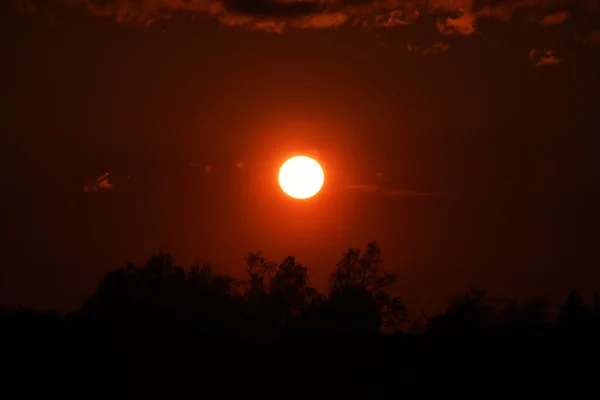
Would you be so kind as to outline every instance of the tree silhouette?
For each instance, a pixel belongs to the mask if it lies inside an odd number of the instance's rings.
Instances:
[[[597,335],[600,331],[600,293],[595,290],[591,307],[591,328]]]
[[[298,318],[301,314],[311,303],[315,299],[319,297],[316,289],[309,286],[308,275],[308,269],[301,264],[297,264],[295,258],[290,256],[278,264],[265,259],[261,252],[253,252],[246,257],[247,272],[249,277],[246,285],[245,298],[255,322],[261,326],[260,331],[264,333],[264,329],[281,332],[287,329],[294,319]]]
[[[308,269],[291,256],[277,263],[267,260],[259,251],[246,256],[246,277],[241,280],[217,273],[208,265],[195,264],[185,269],[175,265],[170,254],[153,254],[142,267],[131,263],[106,274],[96,289],[86,300],[82,309],[63,318],[56,312],[40,312],[21,307],[16,309],[0,308],[0,344],[4,344],[3,357],[11,350],[16,360],[64,360],[72,367],[70,375],[93,386],[93,374],[86,372],[98,365],[111,365],[111,376],[100,383],[113,391],[123,384],[134,396],[155,395],[156,382],[164,386],[169,394],[178,389],[187,394],[199,387],[223,390],[224,385],[235,386],[243,391],[254,390],[267,380],[271,392],[308,389],[314,375],[318,381],[307,394],[313,394],[327,384],[335,396],[359,397],[363,392],[391,397],[384,387],[391,382],[402,384],[429,381],[438,374],[444,380],[453,369],[457,354],[447,357],[446,350],[459,349],[461,356],[468,347],[483,355],[478,361],[456,370],[478,382],[504,353],[539,348],[556,359],[561,344],[571,352],[574,346],[596,344],[600,327],[600,294],[596,292],[590,306],[586,305],[575,290],[568,294],[556,319],[550,319],[546,302],[538,297],[526,302],[493,298],[484,290],[472,287],[463,295],[453,299],[442,313],[416,321],[403,332],[398,329],[407,318],[407,310],[403,301],[389,292],[396,276],[384,270],[380,250],[374,241],[363,251],[352,247],[342,254],[330,276],[328,290],[322,294],[310,285]],[[330,337],[322,351],[312,352],[299,334],[312,334]],[[276,366],[276,372],[257,367],[257,360],[264,359]],[[242,339],[217,344],[217,339],[224,336],[235,336]],[[227,370],[225,381],[217,383],[215,379],[219,370]],[[570,372],[575,364],[563,363],[563,370]],[[300,379],[307,370],[312,374],[311,379]],[[341,380],[341,376],[354,378],[349,384]],[[233,385],[240,377],[246,378],[246,383]],[[325,353],[327,362],[315,362]],[[381,336],[396,329],[396,335]],[[541,371],[545,367],[541,362],[536,370]],[[397,388],[391,386],[390,393],[397,393]],[[185,377],[188,365],[194,366]],[[399,367],[390,370],[390,363]]]
[[[247,269],[247,274],[249,275],[248,286],[246,290],[247,297],[255,297],[263,295],[267,293],[268,283],[269,280],[276,267],[276,264],[265,259],[265,258],[260,251],[258,252],[252,252],[245,258]]]
[[[547,302],[540,298],[535,298],[525,303],[521,304],[515,300],[509,300],[505,301],[505,307],[500,314],[500,323],[504,326],[512,329],[529,330],[541,328],[546,323],[547,315]]]
[[[241,280],[217,273],[208,265],[195,264],[186,269],[175,265],[170,254],[154,254],[141,268],[131,263],[108,273],[88,298],[79,312],[70,314],[65,320],[71,328],[83,321],[118,338],[125,332],[139,333],[147,337],[166,337],[167,333],[185,332],[214,335],[252,335],[256,337],[294,333],[374,335],[397,330],[407,319],[407,309],[401,298],[389,293],[396,276],[384,270],[380,251],[375,242],[369,242],[365,250],[351,248],[342,253],[330,276],[327,293],[320,293],[310,285],[308,269],[291,256],[278,263],[267,260],[260,252],[249,253],[245,259],[247,276]],[[586,306],[576,291],[569,292],[554,323],[548,319],[546,302],[538,297],[524,303],[492,298],[483,290],[472,287],[465,294],[452,300],[444,312],[426,318],[426,327],[419,319],[407,330],[413,336],[427,336],[473,338],[494,335],[540,335],[553,329],[577,333],[600,327],[600,296],[597,291],[590,306]],[[39,330],[41,326],[61,326],[63,319],[55,313],[39,313],[22,308],[16,310],[0,309],[0,322],[9,326],[32,327]]]
[[[152,255],[143,268],[138,268],[132,263],[106,275],[96,291],[90,296],[84,305],[83,314],[89,319],[117,329],[127,328],[136,330],[150,328],[160,330],[166,327],[187,326],[198,330],[203,333],[227,333],[241,328],[241,300],[235,291],[235,281],[230,277],[214,274],[208,266],[192,266],[187,273],[180,267],[173,264],[172,257],[168,254]]]
[[[497,300],[488,297],[485,290],[479,289],[475,287],[471,287],[464,295],[451,300],[445,312],[431,318],[427,318],[427,332],[431,334],[455,336],[459,335],[463,336],[482,335],[497,323],[497,308],[495,307]]]
[[[396,279],[395,275],[382,270],[381,251],[374,240],[368,244],[363,254],[359,248],[351,248],[341,256],[329,280],[329,300],[332,306],[346,322],[338,321],[339,325],[349,324],[349,328],[371,333],[379,331],[382,325],[384,329],[394,329],[407,320],[407,309],[401,298],[392,296],[387,290],[390,285],[394,283]],[[357,327],[362,324],[362,328]]]
[[[269,292],[275,307],[275,311],[279,316],[279,320],[280,326],[284,326],[302,313],[316,295],[316,290],[308,285],[308,275],[307,268],[295,262],[295,258],[290,256],[279,265],[269,283]]]
[[[557,318],[557,323],[564,327],[572,329],[578,329],[590,322],[592,313],[590,309],[584,303],[577,290],[572,290],[568,295],[566,299],[560,308],[559,314]]]

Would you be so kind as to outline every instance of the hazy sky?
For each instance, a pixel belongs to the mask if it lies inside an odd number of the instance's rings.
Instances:
[[[598,250],[600,151],[600,2],[593,0],[434,0],[426,1],[366,0],[8,0],[0,5],[0,73],[2,95],[0,149],[0,231],[3,260],[0,272],[0,303],[73,309],[107,271],[132,260],[141,262],[154,251],[170,251],[184,267],[196,259],[212,263],[218,270],[239,276],[244,272],[243,258],[248,251],[262,249],[268,258],[279,259],[291,254],[308,266],[313,282],[321,287],[343,249],[379,241],[387,267],[398,274],[398,288],[413,312],[443,306],[448,296],[463,292],[470,283],[488,288],[496,295],[562,297],[572,286],[587,290],[600,287],[600,258]],[[299,154],[314,156],[325,169],[325,187],[310,201],[296,201],[284,195],[277,185],[277,170],[287,157]]]

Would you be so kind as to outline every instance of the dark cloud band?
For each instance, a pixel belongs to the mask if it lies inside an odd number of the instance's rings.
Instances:
[[[37,10],[67,8],[85,10],[94,15],[112,18],[118,22],[150,25],[157,20],[170,18],[174,13],[186,13],[203,14],[228,26],[239,26],[252,29],[280,33],[287,27],[302,29],[324,29],[343,25],[384,29],[410,25],[426,12],[435,18],[439,34],[469,36],[477,33],[478,20],[488,18],[509,21],[517,11],[528,10],[536,15],[538,25],[546,28],[565,23],[574,12],[600,16],[600,0],[11,0],[32,14]]]

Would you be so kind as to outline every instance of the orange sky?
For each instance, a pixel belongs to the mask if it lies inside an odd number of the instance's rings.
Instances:
[[[378,240],[388,267],[398,274],[398,288],[412,310],[442,308],[448,296],[460,293],[471,283],[487,287],[499,295],[562,297],[571,286],[591,290],[600,279],[593,232],[598,223],[598,95],[600,88],[600,8],[597,1],[537,0],[495,1],[269,1],[171,0],[135,1],[31,0],[3,2],[0,41],[3,103],[0,176],[5,188],[0,204],[3,265],[0,274],[0,302],[73,309],[107,271],[129,260],[142,261],[153,251],[170,251],[183,266],[198,258],[239,277],[243,272],[243,257],[248,251],[262,249],[269,258],[280,259],[291,254],[308,266],[313,282],[322,287],[341,251]],[[316,157],[326,172],[326,185],[318,196],[307,202],[294,201],[280,192],[276,173],[286,158],[297,153]]]

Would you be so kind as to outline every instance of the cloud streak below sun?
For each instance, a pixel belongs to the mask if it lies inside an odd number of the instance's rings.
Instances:
[[[379,185],[359,184],[349,185],[350,189],[374,195],[385,197],[393,197],[414,198],[435,197],[439,197],[443,195],[440,193],[419,191],[388,188],[385,188]]]

